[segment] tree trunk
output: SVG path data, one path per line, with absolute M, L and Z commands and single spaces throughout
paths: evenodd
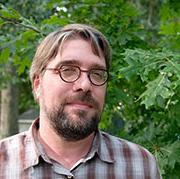
M 6 83 L 6 88 L 1 90 L 1 101 L 0 126 L 0 139 L 7 137 L 14 134 L 18 133 L 18 91 L 17 84 L 12 84 L 11 82 L 7 82 L 9 83 Z

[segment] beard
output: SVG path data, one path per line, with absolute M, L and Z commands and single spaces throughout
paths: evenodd
M 61 137 L 68 141 L 75 141 L 84 139 L 92 133 L 97 131 L 98 129 L 98 125 L 100 121 L 101 116 L 101 112 L 100 112 L 98 103 L 94 100 L 90 93 L 79 92 L 78 95 L 71 97 L 66 98 L 61 105 L 57 107 L 50 110 L 45 105 L 45 111 L 48 118 L 50 122 L 50 124 L 56 133 L 57 134 Z M 87 115 L 88 111 L 80 110 L 77 109 L 72 112 L 73 114 L 66 112 L 65 111 L 65 107 L 69 102 L 74 100 L 78 100 L 83 102 L 87 102 L 89 104 L 93 106 L 93 108 L 98 110 L 90 115 Z

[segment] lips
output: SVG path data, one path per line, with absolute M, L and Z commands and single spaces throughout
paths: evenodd
M 71 101 L 73 102 L 68 102 L 67 105 L 75 108 L 84 109 L 88 109 L 93 108 L 93 105 L 89 103 L 80 101 Z
M 79 109 L 86 109 L 86 110 L 94 108 L 95 109 L 99 109 L 99 105 L 97 101 L 91 96 L 91 93 L 87 92 L 86 93 L 82 92 L 79 92 L 78 94 L 71 96 L 69 96 L 65 99 L 64 104 L 65 105 L 73 107 Z

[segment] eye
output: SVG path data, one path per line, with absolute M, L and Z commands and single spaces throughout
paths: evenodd
M 104 70 L 100 70 L 96 69 L 98 70 L 91 70 L 91 74 L 90 72 L 91 78 L 94 82 L 95 81 L 99 82 L 100 80 L 100 82 L 106 79 L 107 75 L 106 76 L 106 71 Z
M 67 77 L 75 75 L 78 73 L 78 68 L 73 66 L 62 66 L 60 69 L 61 75 L 64 75 L 62 76 Z

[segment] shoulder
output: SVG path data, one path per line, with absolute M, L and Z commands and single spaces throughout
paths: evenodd
M 113 163 L 114 170 L 116 171 L 119 176 L 123 175 L 122 179 L 123 178 L 129 178 L 126 176 L 134 176 L 134 178 L 161 178 L 159 172 L 158 166 L 154 156 L 146 149 L 143 147 L 130 141 L 119 138 L 111 135 L 104 132 L 100 132 L 100 147 L 99 151 L 100 158 L 104 160 L 105 161 L 109 161 Z
M 28 138 L 27 135 L 28 137 L 27 133 L 29 132 L 22 132 L 24 133 L 20 133 L 6 138 L 1 140 L 0 143 L 0 159 L 2 163 L 2 160 L 8 160 L 9 156 L 13 156 L 14 154 L 14 156 L 22 149 L 26 142 Z
M 101 132 L 101 137 L 102 141 L 109 151 L 111 151 L 112 152 L 115 158 L 128 158 L 132 160 L 137 160 L 143 159 L 141 160 L 147 161 L 145 160 L 155 161 L 155 159 L 153 155 L 145 148 L 139 145 L 124 139 L 114 136 L 111 135 L 105 132 Z
M 6 144 L 7 145 L 22 141 L 23 141 L 23 138 L 24 140 L 27 136 L 28 131 L 24 131 L 26 132 L 22 132 L 9 137 L 7 137 L 3 139 L 0 140 L 0 145 L 2 148 L 2 145 Z

